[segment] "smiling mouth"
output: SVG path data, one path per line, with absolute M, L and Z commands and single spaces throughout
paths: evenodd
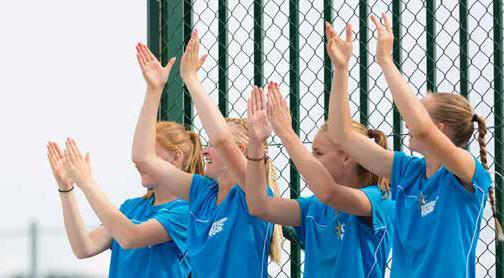
M 208 164 L 212 164 L 212 159 L 208 158 L 205 158 L 205 163 Z

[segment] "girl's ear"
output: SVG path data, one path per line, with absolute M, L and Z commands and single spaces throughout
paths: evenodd
M 244 153 L 245 153 L 246 149 L 246 145 L 244 144 L 240 144 L 242 143 L 238 144 L 238 146 L 241 152 Z
M 174 156 L 173 161 L 176 162 L 182 163 L 183 162 L 184 156 L 183 152 L 180 150 L 176 150 L 174 154 Z

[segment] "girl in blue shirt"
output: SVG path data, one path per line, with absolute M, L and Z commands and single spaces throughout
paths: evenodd
M 307 150 L 293 130 L 290 113 L 276 83 L 270 83 L 268 87 L 268 101 L 266 110 L 266 98 L 261 90 L 256 89 L 250 98 L 248 107 L 251 136 L 247 154 L 251 157 L 248 163 L 246 194 L 251 213 L 273 223 L 295 227 L 298 236 L 305 249 L 304 277 L 383 277 L 388 256 L 391 246 L 391 237 L 393 213 L 393 202 L 387 197 L 388 184 L 359 165 L 328 138 L 326 126 L 319 130 L 313 142 L 313 155 Z M 265 155 L 264 151 L 258 143 L 269 137 L 271 131 L 270 123 L 275 133 L 279 136 L 293 161 L 315 196 L 294 200 L 278 198 L 269 198 L 264 192 L 265 181 L 261 160 Z M 383 133 L 366 129 L 363 125 L 355 123 L 354 129 L 376 139 L 381 147 L 386 148 L 386 139 Z
M 268 252 L 274 261 L 280 258 L 281 229 L 273 228 L 272 224 L 250 215 L 244 192 L 242 188 L 245 180 L 246 162 L 244 151 L 248 142 L 248 132 L 246 121 L 238 119 L 225 119 L 220 113 L 205 92 L 196 74 L 207 56 L 199 57 L 199 39 L 196 31 L 194 31 L 181 60 L 180 74 L 190 93 L 204 127 L 210 139 L 210 143 L 203 153 L 206 160 L 205 176 L 191 174 L 184 172 L 156 156 L 153 137 L 157 112 L 161 94 L 151 94 L 147 93 L 137 127 L 138 140 L 134 142 L 133 159 L 152 176 L 159 180 L 159 185 L 168 189 L 181 198 L 189 202 L 190 212 L 187 241 L 188 255 L 191 261 L 193 277 L 268 277 Z M 157 59 L 149 52 L 144 58 L 147 65 Z M 273 171 L 269 171 L 272 189 L 277 190 L 276 183 L 272 178 Z
M 475 114 L 468 101 L 459 95 L 448 93 L 432 93 L 420 101 L 411 92 L 392 59 L 393 35 L 391 24 L 388 18 L 383 14 L 384 27 L 375 17 L 371 17 L 377 29 L 378 37 L 376 60 L 382 70 L 391 91 L 393 99 L 409 130 L 410 137 L 409 148 L 423 155 L 423 158 L 409 156 L 401 152 L 391 152 L 378 147 L 352 129 L 348 100 L 348 65 L 342 64 L 340 77 L 343 81 L 344 86 L 338 90 L 333 90 L 330 100 L 329 131 L 330 137 L 340 143 L 343 149 L 369 170 L 378 175 L 391 178 L 391 189 L 392 197 L 396 202 L 391 277 L 475 277 L 475 253 L 480 227 L 481 220 L 491 182 L 487 167 L 485 140 L 486 129 L 484 119 Z M 474 130 L 473 123 L 478 124 L 481 163 L 466 150 Z M 328 24 L 329 33 L 334 45 L 339 45 L 341 41 Z M 501 227 L 496 223 L 499 233 Z
M 187 202 L 180 199 L 164 187 L 158 186 L 158 182 L 139 167 L 143 186 L 149 189 L 148 194 L 143 197 L 126 200 L 118 209 L 109 201 L 92 176 L 89 155 L 82 156 L 73 140 L 68 138 L 64 155 L 56 144 L 51 141 L 48 146 L 48 157 L 59 188 L 67 234 L 74 254 L 80 259 L 94 256 L 108 249 L 112 249 L 109 277 L 186 277 L 190 271 L 190 265 L 186 255 L 186 239 L 189 210 Z M 169 162 L 182 171 L 189 173 L 202 173 L 202 155 L 199 135 L 174 122 L 159 122 L 155 128 L 153 138 L 157 155 L 164 161 Z M 82 219 L 72 190 L 74 183 L 83 191 L 88 201 L 102 223 L 100 227 L 88 232 Z M 141 63 L 142 71 L 147 82 L 149 93 L 160 93 L 165 83 L 173 61 L 164 68 L 155 63 L 148 69 Z M 136 49 L 141 52 L 141 47 Z

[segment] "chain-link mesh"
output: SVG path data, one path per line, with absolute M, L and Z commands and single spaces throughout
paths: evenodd
M 494 148 L 502 148 L 502 142 L 494 142 L 494 131 L 503 123 L 494 121 L 494 66 L 493 17 L 492 0 L 470 1 L 468 8 L 468 68 L 460 68 L 460 34 L 459 5 L 458 1 L 435 1 L 435 52 L 433 57 L 437 90 L 444 92 L 459 92 L 461 88 L 460 74 L 463 70 L 468 72 L 469 99 L 478 114 L 485 118 L 488 126 L 487 145 L 489 164 L 494 171 Z M 186 27 L 185 36 L 187 41 L 188 31 L 193 27 L 199 31 L 202 48 L 209 56 L 199 75 L 204 87 L 215 103 L 219 103 L 219 67 L 226 70 L 228 117 L 246 117 L 246 102 L 254 81 L 254 49 L 259 45 L 254 40 L 254 0 L 242 1 L 234 0 L 220 1 L 227 4 L 227 18 L 224 22 L 227 33 L 227 65 L 219 65 L 218 53 L 219 43 L 219 0 L 214 0 L 176 1 L 190 8 L 190 12 L 185 10 L 186 22 L 172 27 L 179 28 Z M 368 24 L 368 30 L 359 29 L 359 5 L 365 1 L 334 1 L 331 12 L 336 30 L 342 32 L 346 22 L 354 25 L 354 56 L 351 61 L 349 83 L 350 107 L 355 119 L 359 120 L 359 103 L 363 97 L 368 99 L 368 121 L 370 127 L 382 130 L 389 135 L 389 146 L 393 145 L 394 115 L 391 94 L 379 67 L 373 59 L 377 35 L 372 24 Z M 324 122 L 324 61 L 324 0 L 298 0 L 299 18 L 299 39 L 300 87 L 299 108 L 300 137 L 309 149 L 318 129 Z M 265 82 L 270 80 L 278 82 L 287 99 L 291 84 L 289 66 L 292 58 L 289 53 L 291 39 L 289 35 L 289 0 L 266 0 L 262 2 L 263 34 L 262 38 L 264 58 L 263 75 Z M 420 96 L 425 96 L 427 91 L 427 64 L 429 60 L 426 42 L 426 29 L 427 15 L 424 1 L 404 1 L 400 3 L 401 30 L 400 47 L 402 59 L 400 66 L 413 91 Z M 477 257 L 477 277 L 496 277 L 496 264 L 494 224 L 490 207 L 488 204 L 484 212 L 476 253 Z M 278 137 L 272 136 L 270 143 L 269 156 L 273 158 L 279 175 L 279 180 L 283 196 L 288 198 L 290 177 L 289 157 Z M 273 277 L 291 277 L 289 244 L 285 244 L 281 264 L 270 263 L 269 275 Z M 368 13 L 378 15 L 385 11 L 391 16 L 393 9 L 391 1 L 367 1 Z M 368 93 L 360 93 L 361 67 L 367 69 Z M 192 124 L 206 142 L 208 138 L 197 116 L 192 116 Z M 369 57 L 369 65 L 360 65 L 359 49 L 363 46 Z M 402 150 L 409 152 L 408 146 L 409 138 L 405 131 L 401 133 Z M 477 140 L 473 140 L 469 149 L 477 157 L 480 151 Z M 359 34 L 362 30 L 369 32 L 368 41 L 359 43 Z M 169 88 L 181 80 L 175 76 L 167 89 L 174 98 L 185 96 L 174 94 Z M 301 196 L 308 196 L 312 194 L 301 179 Z M 169 11 L 164 12 L 167 22 L 180 15 Z M 175 44 L 179 47 L 173 51 L 178 54 L 182 53 L 183 44 Z M 161 38 L 165 44 L 174 43 L 170 37 Z M 181 109 L 166 104 L 162 109 Z M 192 18 L 187 19 L 187 13 L 192 14 Z M 191 112 L 185 108 L 186 116 Z M 402 130 L 407 130 L 401 122 Z

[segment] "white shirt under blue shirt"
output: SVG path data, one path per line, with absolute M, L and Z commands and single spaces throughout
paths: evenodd
M 138 278 L 147 277 L 157 278 L 186 277 L 190 271 L 190 265 L 186 253 L 186 242 L 187 227 L 189 216 L 189 210 L 187 201 L 179 199 L 166 203 L 158 205 L 153 205 L 154 197 L 148 198 L 141 198 L 128 199 L 121 206 L 119 210 L 135 224 L 139 224 L 154 219 L 160 223 L 166 230 L 172 240 L 159 244 L 142 248 L 125 250 L 113 239 L 111 247 L 112 251 L 110 267 L 109 273 L 109 277 L 125 278 L 132 277 Z
M 239 185 L 234 185 L 221 203 L 217 204 L 218 185 L 216 181 L 204 176 L 193 175 L 189 198 L 190 204 L 190 213 L 187 243 L 189 257 L 191 261 L 193 278 L 217 278 L 236 277 L 245 278 L 249 277 L 258 278 L 268 278 L 268 256 L 273 228 L 273 225 L 249 214 L 245 194 Z M 271 196 L 271 190 L 267 193 Z
M 359 189 L 369 198 L 372 209 L 372 223 L 366 218 L 339 211 L 319 201 L 315 196 L 297 199 L 301 212 L 301 226 L 295 228 L 298 237 L 305 247 L 304 277 L 383 277 L 391 246 L 394 205 L 388 196 L 384 195 L 376 185 Z
M 472 182 L 474 188 L 474 192 L 467 191 L 457 177 L 443 166 L 430 177 L 426 179 L 426 164 L 425 159 L 406 155 L 401 152 L 396 152 L 393 159 L 391 186 L 392 197 L 396 202 L 396 216 L 394 229 L 393 252 L 391 277 L 475 277 L 475 253 L 478 240 L 481 220 L 491 182 L 490 176 L 479 161 L 475 160 L 475 171 Z

